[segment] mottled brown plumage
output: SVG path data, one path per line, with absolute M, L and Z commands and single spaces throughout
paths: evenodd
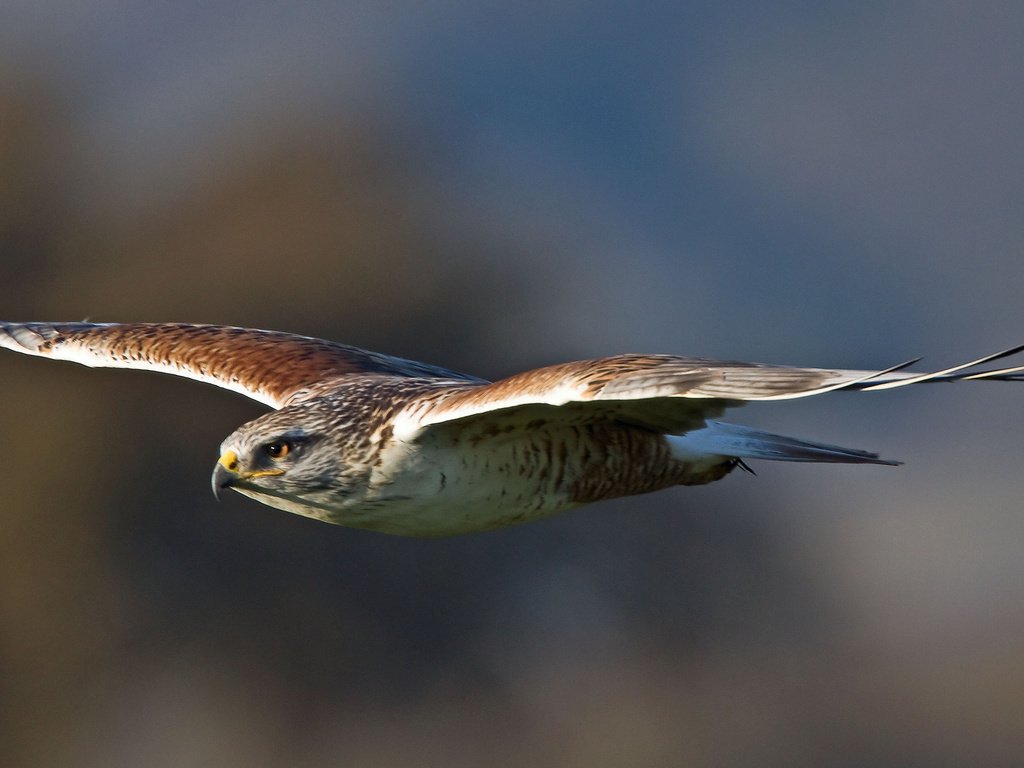
M 202 380 L 240 392 L 274 408 L 329 392 L 334 382 L 345 376 L 375 373 L 404 376 L 423 376 L 474 380 L 470 377 L 439 368 L 324 340 L 279 332 L 210 325 L 158 324 L 27 323 L 23 324 L 0 324 L 0 345 L 19 351 L 78 362 L 88 366 L 150 369 Z
M 623 355 L 556 365 L 521 373 L 496 382 L 332 342 L 278 332 L 189 324 L 0 323 L 0 345 L 20 352 L 99 367 L 121 367 L 165 372 L 210 383 L 244 394 L 277 409 L 239 428 L 224 441 L 213 478 L 216 492 L 228 487 L 275 507 L 338 524 L 417 536 L 438 536 L 478 531 L 531 520 L 593 501 L 718 480 L 746 458 L 798 461 L 895 464 L 870 453 L 770 434 L 708 420 L 745 401 L 792 399 L 840 389 L 870 391 L 923 382 L 975 379 L 1022 380 L 1022 366 L 968 373 L 977 366 L 1024 351 L 1020 346 L 933 374 L 904 373 L 905 364 L 882 371 L 802 368 L 657 355 Z

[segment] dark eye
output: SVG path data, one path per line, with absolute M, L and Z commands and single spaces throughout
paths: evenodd
M 269 457 L 275 460 L 281 459 L 288 455 L 292 448 L 291 444 L 286 441 L 278 441 L 264 445 L 264 451 Z

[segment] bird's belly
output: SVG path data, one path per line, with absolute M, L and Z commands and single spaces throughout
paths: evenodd
M 435 537 L 489 530 L 545 517 L 578 505 L 566 490 L 557 487 L 548 473 L 535 462 L 524 460 L 519 447 L 494 448 L 466 453 L 453 447 L 442 450 L 411 451 L 393 472 L 383 472 L 375 478 L 362 501 L 339 511 L 338 522 L 344 525 L 366 528 L 402 535 Z
M 344 504 L 330 517 L 330 522 L 404 535 L 431 537 L 483 531 L 538 519 L 593 501 L 649 492 L 680 483 L 703 482 L 720 477 L 724 470 L 706 479 L 693 476 L 691 465 L 674 460 L 663 436 L 628 428 L 603 429 L 541 430 L 500 438 L 475 439 L 473 435 L 460 435 L 454 440 L 394 445 L 383 451 L 365 494 Z

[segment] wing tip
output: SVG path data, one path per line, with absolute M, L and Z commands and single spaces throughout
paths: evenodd
M 67 335 L 98 328 L 115 325 L 108 323 L 76 322 L 14 322 L 0 321 L 0 347 L 6 348 L 22 353 L 36 355 L 48 355 L 52 347 L 65 339 Z
M 48 339 L 46 335 L 38 330 L 39 324 L 31 323 L 22 323 L 0 322 L 0 347 L 11 349 L 19 352 L 31 354 L 41 354 L 41 349 Z
M 1016 355 L 1024 351 L 1024 345 L 1017 345 L 989 355 L 935 372 L 919 374 L 909 373 L 887 379 L 883 375 L 895 369 L 890 369 L 877 376 L 883 380 L 875 384 L 868 380 L 852 383 L 846 388 L 862 391 L 877 391 L 902 387 L 914 384 L 928 382 L 953 382 L 975 380 L 992 380 L 1013 381 L 1021 379 L 1019 375 L 1024 369 L 1024 365 L 988 371 L 968 372 L 980 365 Z

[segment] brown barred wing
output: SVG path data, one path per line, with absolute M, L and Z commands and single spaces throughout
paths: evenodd
M 319 339 L 279 332 L 211 325 L 174 324 L 0 323 L 0 346 L 28 354 L 75 362 L 92 367 L 111 367 L 162 372 L 204 382 L 242 394 L 274 408 L 324 394 L 347 375 L 378 374 L 479 381 L 475 378 L 443 369 Z

